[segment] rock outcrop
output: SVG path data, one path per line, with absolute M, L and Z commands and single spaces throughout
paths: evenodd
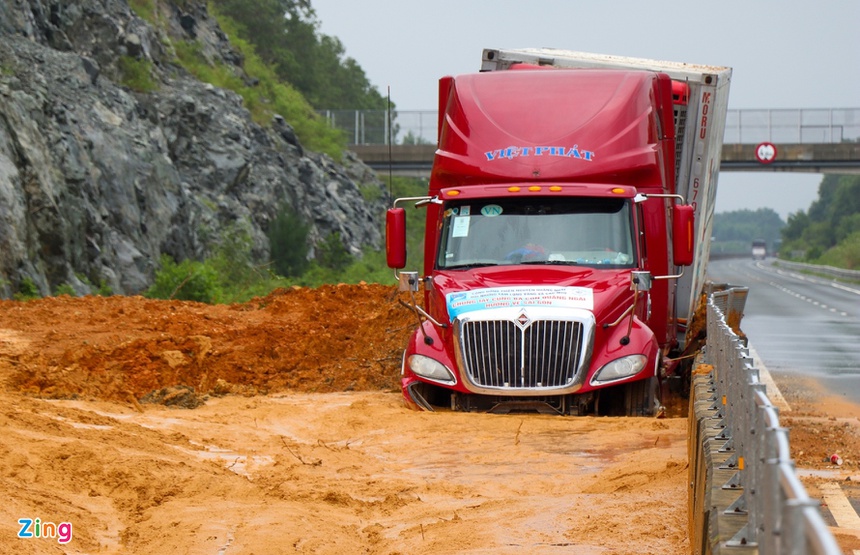
M 278 115 L 265 127 L 253 122 L 239 95 L 196 80 L 173 61 L 172 41 L 193 39 L 205 55 L 242 73 L 242 59 L 201 2 L 154 3 L 164 24 L 155 28 L 136 15 L 125 0 L 0 0 L 0 297 L 8 298 L 28 279 L 46 296 L 65 283 L 84 295 L 100 284 L 119 294 L 143 292 L 152 281 L 161 253 L 179 260 L 206 258 L 228 231 L 239 229 L 250 238 L 252 260 L 264 264 L 269 258 L 268 226 L 286 204 L 308 221 L 312 246 L 337 231 L 353 255 L 366 246 L 381 247 L 380 217 L 388 200 L 383 184 L 353 156 L 346 154 L 346 166 L 303 148 L 288 122 Z M 151 92 L 136 92 L 120 84 L 120 62 L 127 59 L 147 61 L 157 84 Z M 361 188 L 375 188 L 374 194 L 362 195 Z

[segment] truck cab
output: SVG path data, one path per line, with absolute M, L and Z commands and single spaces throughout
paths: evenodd
M 678 278 L 696 259 L 694 208 L 677 191 L 676 107 L 687 102 L 687 86 L 656 70 L 608 68 L 559 69 L 523 62 L 499 70 L 440 79 L 439 136 L 427 197 L 397 200 L 386 221 L 389 265 L 399 270 L 405 263 L 405 220 L 399 203 L 414 202 L 426 210 L 423 277 L 416 272 L 400 272 L 401 289 L 409 291 L 420 323 L 404 352 L 401 383 L 407 405 L 424 410 L 538 411 L 565 414 L 653 414 L 659 407 L 658 385 L 668 355 L 679 348 Z

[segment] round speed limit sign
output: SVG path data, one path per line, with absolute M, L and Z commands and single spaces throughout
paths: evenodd
M 774 161 L 777 156 L 777 149 L 775 145 L 769 142 L 764 142 L 757 145 L 755 153 L 757 161 L 764 164 L 768 164 Z

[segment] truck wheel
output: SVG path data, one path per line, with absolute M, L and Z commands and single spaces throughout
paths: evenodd
M 657 376 L 630 383 L 624 386 L 624 411 L 626 416 L 655 416 L 658 402 L 657 391 L 658 383 Z
M 658 382 L 656 377 L 652 377 L 602 390 L 595 406 L 595 413 L 601 416 L 652 416 L 656 414 L 657 402 L 657 388 Z

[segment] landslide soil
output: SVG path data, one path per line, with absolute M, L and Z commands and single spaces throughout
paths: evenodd
M 402 404 L 398 384 L 400 356 L 415 319 L 398 304 L 396 289 L 377 285 L 342 285 L 282 290 L 244 304 L 216 306 L 130 297 L 58 297 L 26 302 L 0 301 L 0 499 L 0 553 L 374 553 L 687 553 L 687 419 L 563 417 L 412 412 Z M 822 433 L 842 442 L 843 471 L 856 473 L 856 427 L 842 417 L 832 420 L 809 399 L 796 420 L 809 436 L 792 437 L 792 447 L 819 466 L 832 445 L 822 445 Z M 64 545 L 55 538 L 18 538 L 20 518 L 71 524 L 74 538 Z

